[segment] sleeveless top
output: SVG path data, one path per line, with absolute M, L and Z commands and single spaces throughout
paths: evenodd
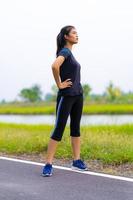
M 83 94 L 83 89 L 81 84 L 80 81 L 81 76 L 80 73 L 81 66 L 77 61 L 73 55 L 70 49 L 66 47 L 64 47 L 58 52 L 57 56 L 61 55 L 65 57 L 65 59 L 61 66 L 60 67 L 60 74 L 61 82 L 62 82 L 69 78 L 71 79 L 72 85 L 69 87 L 64 88 L 62 89 L 58 89 L 58 93 L 57 94 L 62 96 L 66 96 L 68 95 L 73 96 Z

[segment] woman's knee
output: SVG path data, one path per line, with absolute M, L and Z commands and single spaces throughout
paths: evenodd
M 63 135 L 64 129 L 64 127 L 60 129 L 57 127 L 53 130 L 53 131 L 50 136 L 51 138 L 57 140 L 57 141 L 61 141 Z
M 54 135 L 51 135 L 50 138 L 52 138 L 52 139 L 57 141 L 61 141 L 62 137 L 61 138 Z
M 70 136 L 77 137 L 81 136 L 80 135 L 80 130 L 75 130 L 77 129 L 73 130 L 70 130 Z

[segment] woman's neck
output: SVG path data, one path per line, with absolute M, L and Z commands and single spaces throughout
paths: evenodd
M 68 48 L 72 51 L 72 45 L 66 45 L 63 47 Z

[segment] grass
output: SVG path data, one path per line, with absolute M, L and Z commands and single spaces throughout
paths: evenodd
M 55 103 L 44 103 L 38 104 L 28 104 L 20 103 L 18 104 L 6 104 L 0 105 L 0 114 L 55 114 Z M 84 103 L 83 110 L 83 114 L 133 114 L 133 104 L 88 104 Z
M 127 162 L 132 163 L 133 161 L 133 124 L 125 124 L 123 125 L 97 125 L 81 126 L 81 157 L 84 159 L 95 159 L 100 160 L 104 164 L 122 164 Z M 50 125 L 35 125 L 4 123 L 0 123 L 0 152 L 19 154 L 27 153 L 37 153 L 46 152 L 48 143 L 49 141 L 50 135 L 54 127 Z M 62 139 L 58 144 L 55 156 L 55 158 L 72 158 L 72 152 L 70 138 L 69 133 L 69 126 L 66 126 Z

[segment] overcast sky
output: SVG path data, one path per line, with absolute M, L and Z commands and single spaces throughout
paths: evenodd
M 110 81 L 113 81 L 114 85 L 121 88 L 124 92 L 133 91 L 133 9 L 133 0 L 113 0 L 109 1 L 105 0 L 72 0 L 63 1 L 61 0 L 49 1 L 41 0 L 5 0 L 0 2 L 0 100 L 5 99 L 10 101 L 16 99 L 20 90 L 25 87 L 30 87 L 34 84 L 39 84 L 44 94 L 44 95 L 51 90 L 51 86 L 55 83 L 51 69 L 51 65 L 55 59 L 56 45 L 56 37 L 62 27 L 68 25 L 74 25 L 77 30 L 79 38 L 78 44 L 73 45 L 72 51 L 75 57 L 81 65 L 81 84 L 88 83 L 91 87 L 93 93 L 103 93 Z

